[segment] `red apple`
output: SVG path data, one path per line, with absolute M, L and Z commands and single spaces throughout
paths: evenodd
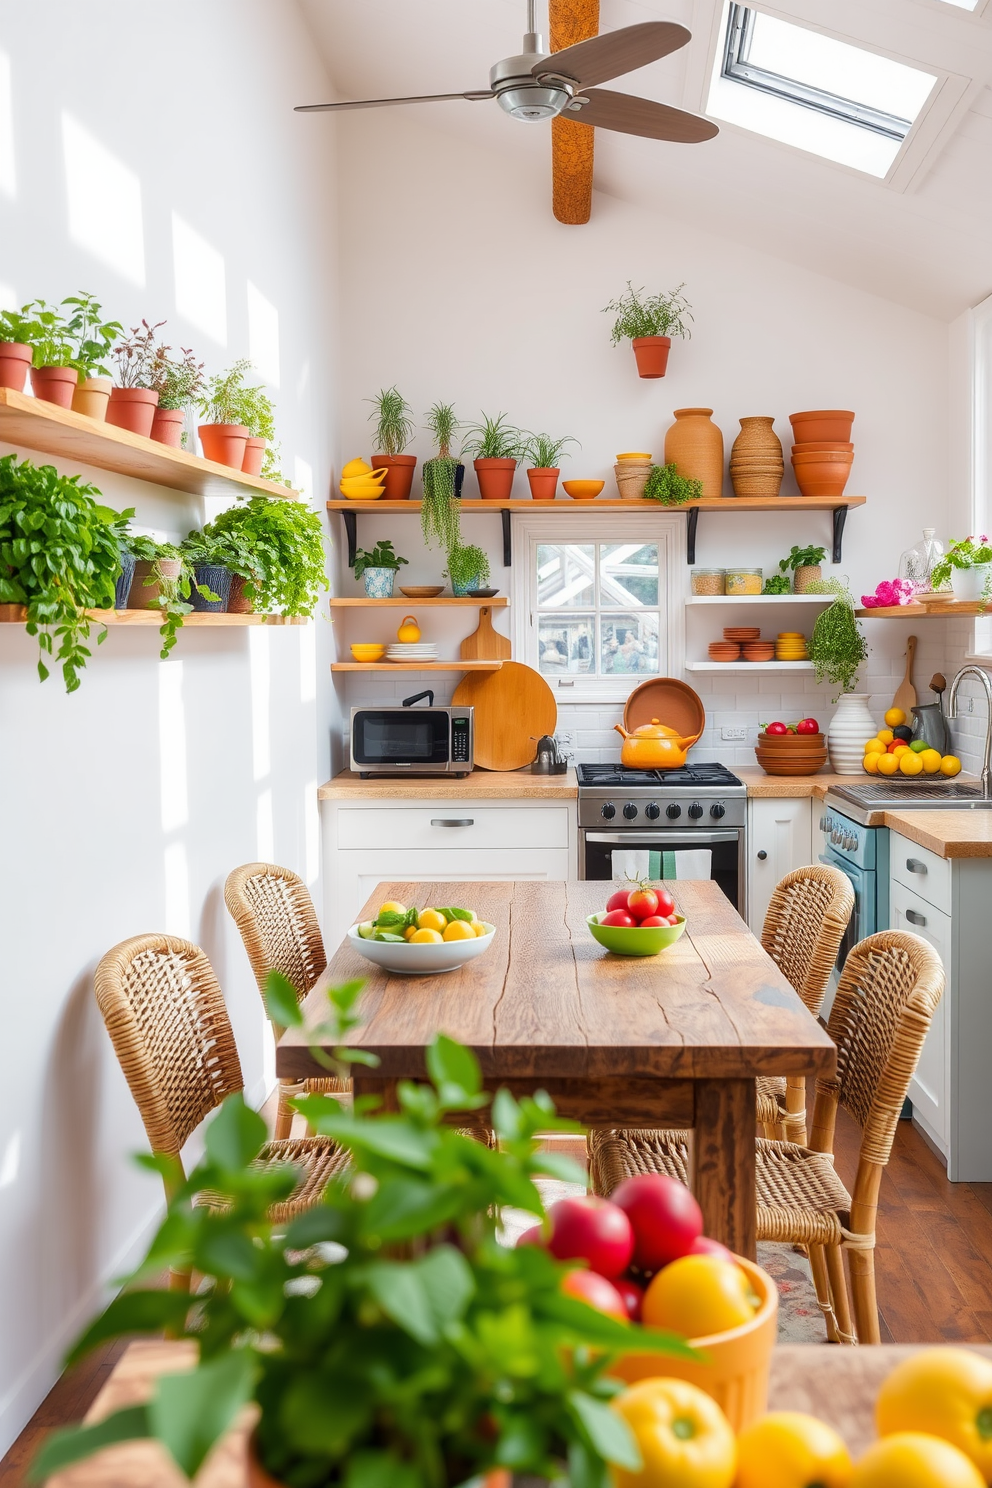
M 816 734 L 820 732 L 818 723 L 814 718 L 808 717 L 799 721 L 796 726 L 796 732 L 801 735 Z
M 670 923 L 668 917 L 655 914 L 643 919 L 640 923 L 640 928 L 647 928 L 668 927 Z
M 593 1271 L 574 1269 L 565 1274 L 561 1283 L 562 1291 L 623 1322 L 629 1321 L 629 1315 L 622 1296 L 610 1281 Z
M 628 911 L 634 918 L 640 922 L 658 913 L 659 903 L 657 894 L 653 890 L 640 888 L 631 892 L 628 897 L 627 906 Z
M 660 887 L 655 891 L 658 902 L 656 914 L 669 916 L 675 912 L 675 902 L 673 897 L 669 891 L 663 887 Z
M 629 928 L 635 927 L 635 921 L 627 911 L 622 909 L 617 909 L 604 914 L 598 923 L 602 925 Z
M 624 1276 L 615 1280 L 613 1284 L 623 1302 L 631 1321 L 637 1322 L 641 1321 L 641 1313 L 644 1290 L 637 1284 Z
M 602 1277 L 612 1278 L 623 1273 L 629 1265 L 634 1247 L 634 1235 L 627 1214 L 610 1201 L 591 1195 L 587 1197 L 562 1199 L 551 1205 L 548 1211 L 552 1226 L 548 1248 L 558 1260 L 582 1259 Z
M 736 1258 L 730 1250 L 719 1242 L 700 1234 L 693 1243 L 688 1254 L 708 1256 L 736 1264 Z
M 703 1233 L 703 1221 L 699 1206 L 688 1188 L 676 1180 L 662 1174 L 640 1174 L 624 1180 L 612 1194 L 612 1203 L 626 1212 L 634 1231 L 634 1263 L 638 1268 L 653 1272 L 689 1252 L 694 1242 Z
M 630 891 L 623 889 L 617 891 L 612 894 L 607 903 L 606 908 L 607 912 L 611 912 L 615 910 L 627 910 Z

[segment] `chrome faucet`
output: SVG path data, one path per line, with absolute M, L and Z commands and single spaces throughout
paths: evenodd
M 966 675 L 972 674 L 980 680 L 986 692 L 988 707 L 988 715 L 983 764 L 981 775 L 982 795 L 984 799 L 992 799 L 992 683 L 986 670 L 974 664 L 968 664 L 961 668 L 953 678 L 948 694 L 948 719 L 956 718 L 956 700 L 959 684 Z

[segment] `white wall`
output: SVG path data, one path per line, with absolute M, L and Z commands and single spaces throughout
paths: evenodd
M 34 670 L 36 646 L 17 626 L 0 628 L 0 922 L 2 926 L 4 1030 L 0 1074 L 0 1455 L 28 1418 L 56 1375 L 62 1351 L 101 1300 L 103 1285 L 126 1267 L 158 1211 L 160 1187 L 128 1162 L 147 1142 L 92 998 L 92 971 L 103 952 L 126 936 L 156 929 L 188 935 L 207 949 L 225 989 L 251 1097 L 261 1099 L 271 1078 L 271 1059 L 257 991 L 223 903 L 223 878 L 238 863 L 271 854 L 315 883 L 319 869 L 315 788 L 328 769 L 329 689 L 316 686 L 316 651 L 327 652 L 330 629 L 323 620 L 307 628 L 190 631 L 162 665 L 155 632 L 112 629 L 68 699 L 57 675 L 41 686 Z M 43 7 L 3 3 L 0 33 L 0 283 L 5 304 L 92 289 L 125 325 L 167 318 L 170 343 L 194 346 L 213 371 L 252 353 L 272 383 L 285 468 L 323 501 L 331 456 L 333 238 L 329 205 L 336 170 L 330 128 L 316 132 L 291 112 L 293 102 L 327 87 L 295 5 L 277 0 L 178 0 L 166 13 L 121 0 L 88 7 L 52 0 Z M 205 517 L 198 500 L 95 471 L 85 471 L 114 506 L 136 505 L 139 521 L 175 538 Z M 203 244 L 185 271 L 173 248 L 174 213 Z

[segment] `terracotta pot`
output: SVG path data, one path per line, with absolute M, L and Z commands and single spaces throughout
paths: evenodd
M 144 388 L 124 388 L 115 386 L 112 390 L 106 416 L 107 423 L 145 437 L 150 437 L 158 395 L 157 391 Z
M 237 574 L 232 577 L 227 606 L 227 613 L 254 614 L 254 603 L 252 598 L 245 593 L 246 580 Z
M 801 565 L 795 569 L 794 580 L 794 593 L 801 594 L 808 592 L 810 585 L 821 580 L 822 572 L 820 565 Z
M 78 379 L 78 373 L 74 367 L 31 367 L 31 380 L 34 393 L 37 398 L 67 409 L 71 408 L 73 395 Z
M 741 430 L 732 447 L 730 462 L 730 472 L 735 496 L 778 496 L 784 472 L 784 460 L 781 442 L 775 434 L 772 416 L 749 416 L 740 418 Z
M 27 617 L 27 606 L 19 603 L 5 602 L 0 604 L 0 623 L 23 623 Z
M 150 437 L 155 441 L 174 448 L 182 448 L 182 437 L 185 420 L 185 409 L 154 408 Z
M 260 476 L 266 444 L 266 439 L 257 437 L 249 436 L 246 442 L 245 453 L 242 468 L 242 472 L 255 476 Z
M 416 457 L 407 455 L 388 456 L 384 455 L 374 455 L 372 459 L 373 468 L 377 470 L 385 467 L 387 472 L 384 483 L 384 497 L 388 500 L 404 500 L 410 497 L 414 472 L 417 462 Z
M 27 379 L 27 374 L 32 362 L 32 347 L 20 343 L 0 341 L 0 387 L 7 388 L 20 392 L 24 391 Z
M 132 609 L 142 609 L 157 608 L 160 589 L 158 581 L 146 586 L 145 581 L 151 574 L 154 565 L 149 561 L 144 560 L 136 562 L 127 608 Z M 182 570 L 182 559 L 160 559 L 157 565 L 162 578 L 168 579 L 178 578 Z
M 555 499 L 560 470 L 556 468 L 546 467 L 536 467 L 527 469 L 528 480 L 530 485 L 532 499 L 550 501 Z
M 72 397 L 71 405 L 72 410 L 100 422 L 105 421 L 113 384 L 111 377 L 93 376 L 84 379 L 78 383 Z
M 831 441 L 803 441 L 805 442 L 792 444 L 792 454 L 848 452 L 853 453 L 854 447 L 853 442 Z
M 666 373 L 672 339 L 667 336 L 634 337 L 631 342 L 635 357 L 639 376 L 646 379 L 662 378 Z
M 665 464 L 675 463 L 678 474 L 686 478 L 701 480 L 703 499 L 718 498 L 722 495 L 724 460 L 723 435 L 711 418 L 713 410 L 708 408 L 685 408 L 674 410 L 675 423 L 666 432 L 664 450 Z
M 815 410 L 789 415 L 796 441 L 849 441 L 851 437 L 851 428 L 855 416 L 854 412 L 842 410 Z
M 821 459 L 816 456 L 805 457 L 793 456 L 792 461 L 801 496 L 812 498 L 840 497 L 843 493 L 850 474 L 850 461 L 843 457 Z
M 483 458 L 474 460 L 473 464 L 477 474 L 482 499 L 501 501 L 510 499 L 517 461 L 509 459 Z
M 244 426 L 229 424 L 209 424 L 199 426 L 198 430 L 204 458 L 240 470 L 243 465 L 248 434 L 248 429 Z

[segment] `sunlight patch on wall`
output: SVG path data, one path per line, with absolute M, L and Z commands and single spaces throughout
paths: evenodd
M 272 789 L 266 789 L 260 793 L 257 802 L 256 822 L 257 832 L 257 854 L 260 861 L 273 862 L 275 857 Z
M 320 866 L 319 810 L 317 803 L 318 782 L 315 778 L 306 783 L 303 792 L 303 813 L 305 837 L 305 882 L 311 887 L 318 881 Z
M 177 214 L 173 212 L 172 223 L 176 308 L 190 323 L 222 345 L 227 344 L 226 277 L 223 256 Z
M 270 720 L 271 664 L 269 636 L 263 626 L 248 630 L 249 644 L 253 761 L 253 777 L 256 782 L 267 778 L 271 772 L 271 743 Z
M 7 1141 L 0 1164 L 0 1190 L 10 1187 L 15 1183 L 19 1173 L 21 1152 L 21 1131 L 17 1130 Z
M 167 846 L 164 853 L 165 906 L 164 904 L 165 933 L 189 939 L 191 935 L 191 925 L 188 866 L 185 843 L 175 842 Z
M 8 55 L 0 51 L 0 190 L 13 198 L 16 194 L 16 182 L 11 67 Z
M 163 832 L 172 832 L 188 822 L 188 800 L 185 716 L 183 694 L 183 662 L 178 660 L 162 662 L 158 669 L 161 823 Z
M 300 701 L 305 704 L 316 700 L 316 623 L 299 627 L 300 691 Z
M 295 455 L 293 469 L 293 484 L 299 490 L 308 501 L 312 499 L 313 487 L 313 470 L 310 463 Z
M 15 294 L 13 287 L 4 283 L 0 283 L 0 310 L 15 309 L 19 308 L 19 302 Z
M 146 284 L 141 187 L 139 177 L 68 114 L 62 113 L 62 124 L 69 230 L 72 241 L 92 253 L 97 259 L 137 285 Z
M 256 369 L 271 386 L 278 387 L 280 379 L 279 338 L 279 318 L 277 309 L 254 284 L 247 281 L 247 303 L 249 356 Z

